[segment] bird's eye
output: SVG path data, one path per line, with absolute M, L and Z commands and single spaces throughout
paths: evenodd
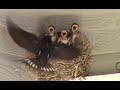
M 49 26 L 48 28 L 48 32 L 53 32 L 55 30 L 54 26 Z
M 79 27 L 78 24 L 74 23 L 72 26 L 72 31 L 74 31 L 78 30 Z
M 61 33 L 61 36 L 66 36 L 67 35 L 67 31 L 65 30 L 64 29 Z

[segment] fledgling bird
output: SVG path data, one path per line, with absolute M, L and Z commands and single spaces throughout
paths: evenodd
M 58 38 L 57 32 L 55 32 L 55 27 L 52 25 L 51 24 L 48 28 L 48 32 L 50 37 L 51 37 L 51 41 L 54 43 L 56 43 Z
M 71 33 L 66 31 L 67 30 L 62 30 L 60 34 L 60 36 L 57 42 L 58 43 L 70 46 Z
M 77 39 L 79 38 L 80 34 L 80 32 L 78 30 L 79 27 L 77 23 L 73 23 L 72 27 L 71 25 L 71 30 L 70 30 L 72 33 L 71 43 L 74 44 L 75 44 Z
M 78 38 L 79 40 L 80 32 L 78 30 L 79 27 L 77 23 L 73 23 L 70 30 L 69 31 L 65 30 L 62 30 L 60 33 L 60 35 L 57 43 L 59 43 L 65 45 L 71 46 L 75 46 L 79 41 Z

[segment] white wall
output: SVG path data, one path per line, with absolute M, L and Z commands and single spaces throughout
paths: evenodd
M 23 50 L 17 49 L 18 48 L 17 45 L 14 44 L 9 41 L 10 42 L 4 40 L 7 40 L 9 36 L 7 33 L 5 21 L 5 16 L 8 15 L 13 19 L 15 23 L 16 23 L 23 28 L 28 31 L 35 33 L 39 29 L 41 29 L 41 25 L 43 25 L 44 24 L 47 28 L 47 25 L 51 23 L 55 25 L 58 28 L 56 29 L 61 29 L 61 27 L 68 28 L 70 27 L 70 23 L 71 23 L 77 19 L 77 22 L 80 23 L 80 30 L 88 35 L 89 38 L 94 46 L 93 54 L 95 55 L 100 54 L 112 53 L 119 52 L 120 50 L 120 10 L 118 9 L 108 9 L 110 10 L 104 9 L 101 10 L 97 9 L 82 9 L 78 10 L 70 9 L 69 10 L 65 9 L 66 10 L 58 9 L 60 10 L 54 9 L 55 10 L 50 9 L 46 9 L 28 10 L 25 9 L 21 10 L 10 10 L 4 9 L 6 10 L 0 10 L 0 51 L 2 52 L 6 52 L 14 54 L 23 55 Z M 47 21 L 44 22 L 44 19 L 49 17 L 49 22 Z M 67 17 L 67 19 L 61 20 L 64 18 L 62 17 Z M 50 17 L 53 16 L 53 17 L 51 20 Z M 71 17 L 72 15 L 72 19 Z M 10 38 L 9 39 L 10 41 Z

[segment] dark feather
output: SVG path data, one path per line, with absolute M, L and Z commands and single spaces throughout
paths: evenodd
M 14 23 L 13 22 L 8 16 L 7 18 L 7 25 L 8 31 L 13 40 L 20 46 L 23 48 L 29 50 L 27 51 L 35 52 L 36 48 L 35 48 L 38 42 L 38 38 L 34 35 L 33 34 L 26 31 L 21 28 Z

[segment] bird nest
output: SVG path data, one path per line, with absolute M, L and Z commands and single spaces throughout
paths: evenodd
M 56 60 L 52 59 L 49 60 L 50 63 L 54 66 L 55 70 L 54 72 L 49 72 L 39 71 L 31 69 L 32 74 L 33 72 L 33 78 L 34 76 L 35 80 L 46 81 L 66 81 L 71 80 L 77 78 L 83 77 L 85 76 L 89 76 L 90 63 L 91 59 L 91 54 L 92 46 L 86 35 L 81 35 L 79 40 L 80 42 L 80 43 L 76 48 L 79 50 L 80 54 L 78 57 L 72 60 L 66 60 L 58 58 Z M 29 55 L 32 56 L 34 57 L 34 55 Z

